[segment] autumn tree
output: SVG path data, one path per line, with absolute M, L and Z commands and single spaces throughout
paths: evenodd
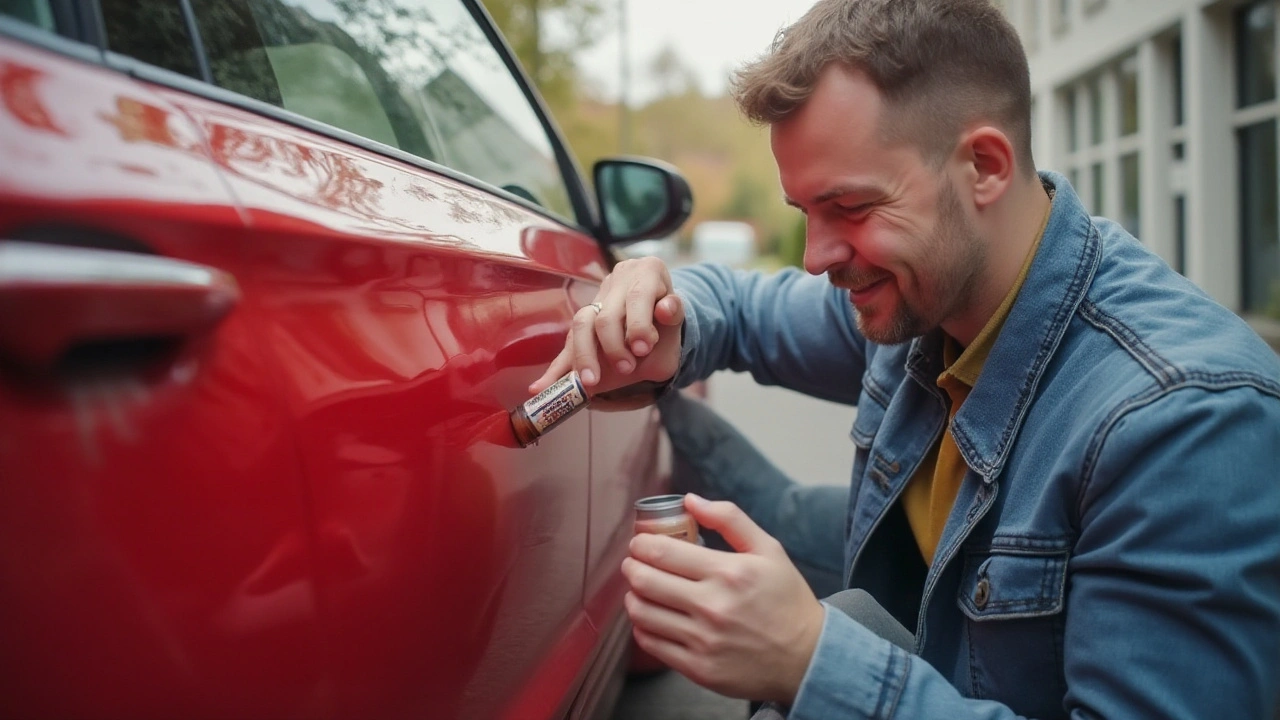
M 570 109 L 579 98 L 581 78 L 575 63 L 576 54 L 594 45 L 601 36 L 607 17 L 602 0 L 482 0 L 486 8 L 552 111 L 558 115 Z

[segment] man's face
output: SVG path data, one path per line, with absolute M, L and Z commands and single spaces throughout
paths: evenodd
M 916 149 L 900 145 L 888 147 L 876 133 L 882 105 L 879 92 L 864 74 L 834 65 L 826 70 L 812 96 L 794 113 L 772 127 L 772 145 L 786 199 L 807 215 L 805 267 L 812 274 L 826 273 L 833 284 L 849 291 L 863 335 L 880 344 L 898 344 L 930 331 L 966 308 L 986 265 L 985 246 L 965 212 L 959 192 L 947 173 L 950 161 L 939 170 L 929 166 Z

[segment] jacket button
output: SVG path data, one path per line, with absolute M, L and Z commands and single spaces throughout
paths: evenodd
M 978 610 L 984 609 L 988 602 L 990 594 L 990 588 L 988 579 L 984 577 L 980 579 L 974 592 L 973 599 L 975 605 Z

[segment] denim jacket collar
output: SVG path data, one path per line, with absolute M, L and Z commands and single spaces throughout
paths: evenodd
M 1101 240 L 1081 202 L 1062 175 L 1043 171 L 1040 180 L 1056 190 L 1048 226 L 1022 289 L 974 387 L 952 424 L 951 431 L 963 459 L 989 483 L 1002 467 L 1042 375 L 1093 278 L 1101 255 Z M 941 370 L 942 331 L 934 331 L 913 341 L 907 360 L 907 372 L 924 387 L 937 394 L 936 379 Z

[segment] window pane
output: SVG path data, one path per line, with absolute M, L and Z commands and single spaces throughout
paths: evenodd
M 1104 175 L 1104 166 L 1100 163 L 1095 163 L 1091 168 L 1092 190 L 1092 200 L 1090 212 L 1095 215 L 1100 215 L 1104 214 L 1104 200 L 1105 196 Z
M 1076 94 L 1074 87 L 1067 90 L 1064 97 L 1064 111 L 1066 114 L 1068 149 L 1069 152 L 1074 152 L 1079 149 L 1080 143 L 1077 113 Z
M 573 218 L 570 201 L 549 137 L 522 90 L 461 0 L 388 0 L 378 3 L 358 3 L 342 0 L 194 0 L 215 82 L 229 89 L 442 164 L 541 205 L 565 217 Z
M 1040 0 L 1033 0 L 1023 4 L 1024 19 L 1022 36 L 1028 52 L 1038 49 L 1040 33 Z
M 1125 136 L 1135 133 L 1139 130 L 1138 69 L 1138 61 L 1136 56 L 1131 55 L 1120 62 L 1118 72 L 1119 97 L 1120 101 L 1119 128 L 1119 136 Z
M 1185 275 L 1186 267 L 1186 199 L 1184 195 L 1179 195 L 1174 198 L 1175 210 L 1175 247 L 1174 270 Z
M 1237 107 L 1245 107 L 1274 99 L 1276 95 L 1276 69 L 1275 22 L 1274 7 L 1271 0 L 1261 0 L 1236 10 L 1235 23 L 1237 58 Z
M 1120 165 L 1122 189 L 1122 198 L 1120 223 L 1133 235 L 1140 238 L 1140 166 L 1138 153 L 1131 153 L 1120 158 Z
M 1091 145 L 1101 144 L 1103 137 L 1103 119 L 1102 95 L 1098 76 L 1094 76 L 1087 81 L 1087 90 L 1089 98 L 1090 126 L 1090 139 Z
M 0 0 L 0 15 L 8 16 L 39 27 L 48 31 L 55 31 L 55 25 L 51 8 L 48 0 Z
M 1277 141 L 1276 120 L 1268 120 L 1242 129 L 1239 133 L 1239 147 L 1241 174 L 1241 211 L 1243 251 L 1244 307 L 1246 311 L 1263 312 L 1269 309 L 1274 313 L 1280 312 L 1280 230 L 1277 220 L 1277 196 L 1279 191 L 1277 175 Z
M 1172 65 L 1173 125 L 1177 127 L 1183 125 L 1185 116 L 1183 84 L 1184 80 L 1182 43 L 1181 36 L 1176 36 L 1172 42 L 1172 56 L 1171 61 Z
M 193 77 L 198 77 L 194 48 L 179 0 L 102 0 L 101 5 L 108 49 L 159 67 Z

